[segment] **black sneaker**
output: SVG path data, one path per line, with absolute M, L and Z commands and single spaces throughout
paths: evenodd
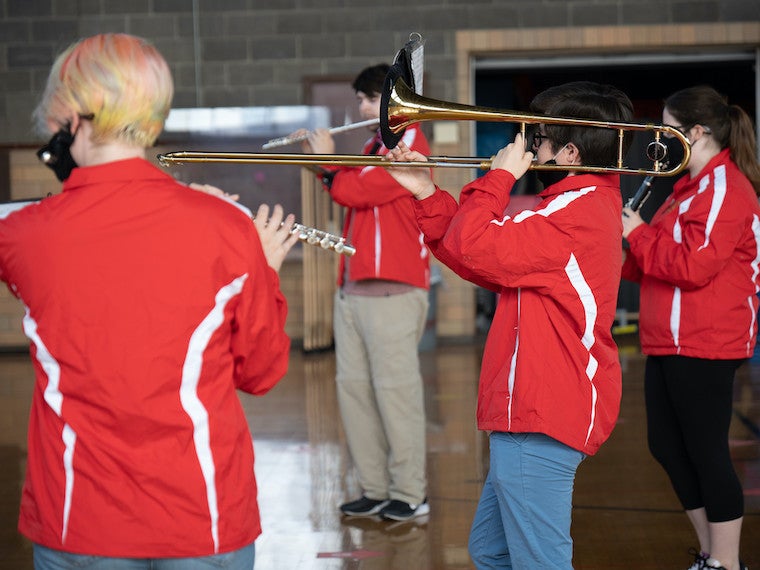
M 702 552 L 700 552 L 695 549 L 691 548 L 688 553 L 694 556 L 694 563 L 687 570 L 702 570 L 706 567 L 706 563 L 709 558 L 709 554 Z
M 404 521 L 416 517 L 428 514 L 430 509 L 426 497 L 422 503 L 417 505 L 408 503 L 398 500 L 391 500 L 389 504 L 380 511 L 380 516 L 385 519 L 399 521 Z
M 362 496 L 361 498 L 341 505 L 340 509 L 345 515 L 354 516 L 373 516 L 379 513 L 385 507 L 389 505 L 390 501 L 386 500 L 375 500 Z

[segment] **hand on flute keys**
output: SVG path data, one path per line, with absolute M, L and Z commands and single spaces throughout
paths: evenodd
M 300 129 L 290 136 L 297 137 L 305 136 L 306 138 L 301 143 L 301 148 L 304 153 L 317 154 L 335 154 L 335 143 L 333 138 L 328 129 L 320 128 L 313 131 L 309 131 L 305 129 Z
M 408 190 L 419 200 L 425 199 L 435 193 L 435 187 L 429 169 L 399 166 L 386 169 L 388 173 L 400 184 Z M 396 148 L 389 151 L 385 158 L 390 161 L 395 162 L 426 162 L 428 157 L 416 151 L 412 151 L 402 140 Z
M 298 232 L 293 232 L 295 217 L 292 213 L 283 219 L 283 207 L 279 204 L 275 204 L 270 217 L 270 209 L 268 205 L 263 204 L 258 207 L 257 213 L 252 220 L 258 231 L 266 259 L 270 267 L 278 272 L 287 254 L 299 239 Z

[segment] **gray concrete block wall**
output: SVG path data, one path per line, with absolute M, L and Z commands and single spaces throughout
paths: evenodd
M 480 29 L 751 21 L 760 21 L 760 2 L 753 0 L 379 0 L 179 0 L 0 0 L 0 145 L 36 144 L 42 138 L 32 131 L 30 117 L 55 55 L 76 39 L 101 32 L 127 32 L 153 40 L 170 63 L 176 82 L 175 107 L 296 105 L 304 103 L 304 79 L 325 76 L 351 76 L 367 64 L 390 60 L 411 32 L 418 31 L 425 37 L 426 95 L 451 101 L 455 96 L 454 32 L 463 29 Z

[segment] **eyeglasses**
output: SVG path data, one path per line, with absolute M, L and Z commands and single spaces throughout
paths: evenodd
M 548 135 L 546 135 L 538 131 L 537 131 L 533 133 L 533 137 L 532 148 L 537 149 L 540 147 L 544 139 L 549 139 Z
M 674 129 L 678 131 L 685 136 L 686 136 L 688 132 L 692 129 L 694 125 L 693 124 L 688 126 L 667 125 L 663 125 Z M 666 138 L 673 138 L 674 136 L 672 133 L 666 132 L 662 135 Z
M 703 125 L 699 125 L 699 123 L 695 123 L 687 126 L 663 125 L 677 130 L 685 136 L 697 125 L 701 126 L 705 134 L 712 134 L 710 127 Z M 670 133 L 664 133 L 664 138 L 673 138 L 674 135 Z

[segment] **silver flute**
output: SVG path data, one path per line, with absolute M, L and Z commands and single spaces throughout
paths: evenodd
M 295 223 L 290 233 L 293 234 L 298 233 L 299 240 L 308 244 L 321 247 L 322 249 L 331 250 L 336 253 L 348 256 L 352 256 L 356 251 L 355 247 L 346 242 L 345 238 L 314 228 Z
M 352 256 L 356 251 L 355 247 L 346 242 L 345 238 L 320 230 L 297 223 L 296 222 L 290 231 L 291 235 L 297 233 L 299 240 L 308 244 L 321 247 L 322 249 L 331 250 L 336 253 L 348 256 Z M 7 202 L 0 202 L 0 219 L 3 219 L 13 212 L 26 206 L 40 201 L 41 199 L 34 198 Z
M 287 145 L 302 141 L 307 139 L 310 133 L 310 132 L 300 135 L 291 135 L 270 140 L 262 145 L 262 149 L 269 149 Z M 353 130 L 363 127 L 368 127 L 379 124 L 379 119 L 370 119 L 362 121 L 335 127 L 328 129 L 329 134 L 336 134 Z

